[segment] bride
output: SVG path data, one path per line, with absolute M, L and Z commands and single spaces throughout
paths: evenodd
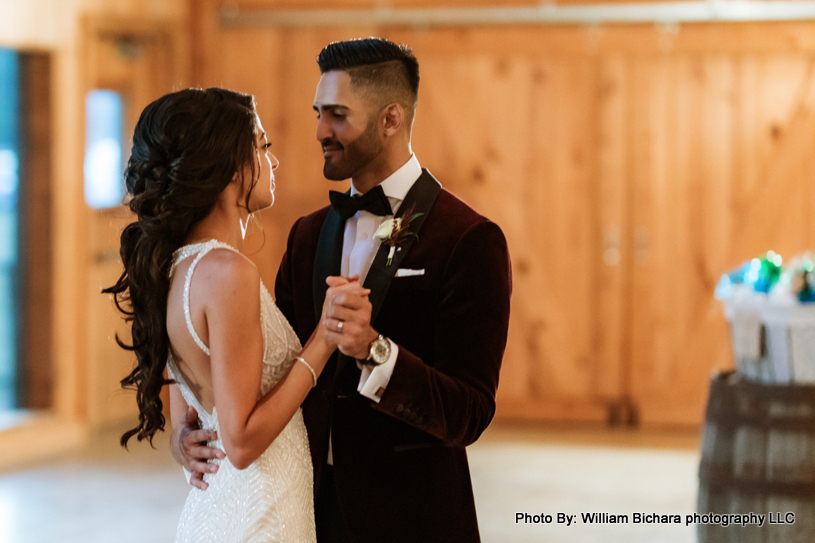
M 244 229 L 250 213 L 274 204 L 274 171 L 279 163 L 271 153 L 251 96 L 215 88 L 182 90 L 162 97 L 145 108 L 134 131 L 132 153 L 125 176 L 130 208 L 139 218 L 122 231 L 120 253 L 125 269 L 116 284 L 104 291 L 113 294 L 117 306 L 132 323 L 132 345 L 118 344 L 135 352 L 138 364 L 121 385 L 136 389 L 140 423 L 121 437 L 124 447 L 131 437 L 150 440 L 165 426 L 160 395 L 163 384 L 170 384 L 171 414 L 175 426 L 189 416 L 188 407 L 197 411 L 206 440 L 226 453 L 213 461 L 206 476 L 189 493 L 177 531 L 176 542 L 284 541 L 301 543 L 315 540 L 311 461 L 300 405 L 337 345 L 327 342 L 323 321 L 304 347 L 275 305 L 254 266 L 241 252 Z M 353 281 L 348 292 L 365 297 L 369 292 Z M 172 380 L 164 379 L 165 364 Z

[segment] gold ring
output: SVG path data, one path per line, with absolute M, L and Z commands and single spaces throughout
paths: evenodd
M 338 333 L 342 333 L 343 327 L 343 321 L 338 321 L 338 326 L 337 324 L 338 332 Z

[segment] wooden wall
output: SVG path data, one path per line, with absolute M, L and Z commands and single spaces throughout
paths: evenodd
M 498 417 L 675 425 L 701 423 L 711 369 L 732 367 L 727 327 L 713 290 L 721 273 L 771 248 L 787 256 L 815 246 L 815 162 L 812 157 L 815 146 L 815 23 L 697 24 L 665 29 L 653 25 L 425 27 L 224 27 L 218 20 L 219 1 L 199 0 L 194 4 L 194 84 L 220 85 L 255 94 L 280 164 L 276 207 L 261 213 L 256 258 L 265 282 L 272 283 L 290 224 L 299 216 L 328 203 L 325 192 L 334 185 L 323 179 L 311 102 L 319 75 L 314 56 L 330 41 L 377 34 L 412 46 L 420 62 L 422 79 L 413 148 L 419 158 L 446 186 L 503 227 L 510 243 L 515 281 L 510 339 L 499 391 Z M 240 6 L 304 7 L 309 2 L 257 2 Z

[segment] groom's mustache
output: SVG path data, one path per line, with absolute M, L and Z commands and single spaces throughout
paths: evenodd
M 344 148 L 343 147 L 338 140 L 331 138 L 327 138 L 321 141 L 322 150 L 325 152 L 326 151 L 340 150 Z

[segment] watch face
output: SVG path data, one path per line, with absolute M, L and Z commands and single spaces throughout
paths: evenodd
M 387 361 L 390 355 L 390 343 L 385 339 L 379 339 L 373 343 L 371 351 L 371 357 L 374 362 L 378 364 L 381 364 Z

